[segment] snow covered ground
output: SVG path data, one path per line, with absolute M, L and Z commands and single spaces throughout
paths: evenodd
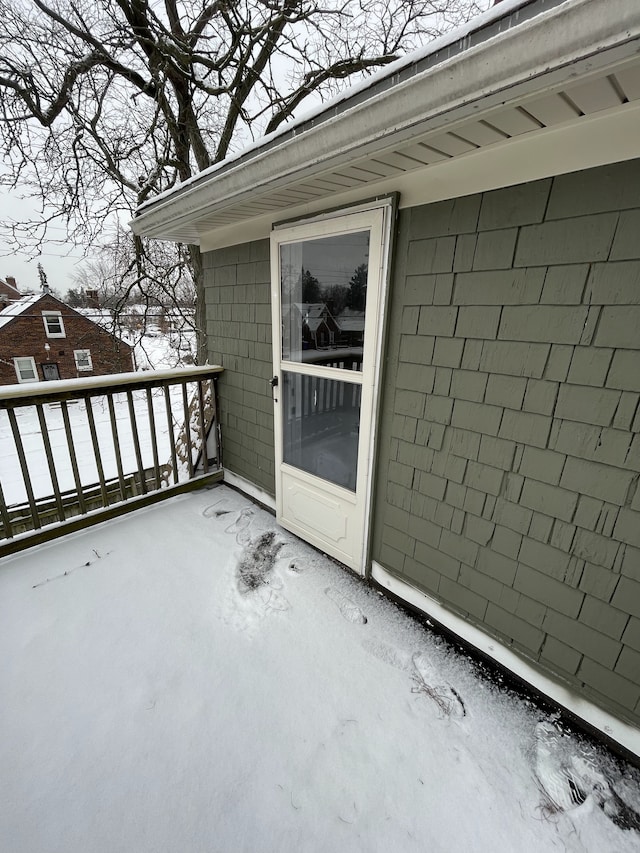
M 149 370 L 172 369 L 185 365 L 192 365 L 196 349 L 195 333 L 184 329 L 179 336 L 149 330 L 149 334 L 135 334 L 126 339 L 134 346 L 135 359 L 138 370 Z
M 640 849 L 640 832 L 618 826 L 633 824 L 640 809 L 640 772 L 558 728 L 557 720 L 483 677 L 474 665 L 366 585 L 278 527 L 272 517 L 224 485 L 177 498 L 4 560 L 0 566 L 0 844 L 3 853 L 253 853 L 396 852 L 609 851 L 628 853 Z

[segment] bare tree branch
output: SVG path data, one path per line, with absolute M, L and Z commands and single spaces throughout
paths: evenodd
M 0 0 L 0 139 L 6 164 L 0 183 L 39 199 L 42 213 L 37 222 L 9 222 L 0 230 L 11 249 L 35 252 L 48 240 L 51 224 L 64 227 L 68 241 L 87 247 L 89 255 L 115 239 L 122 258 L 122 228 L 139 204 L 223 158 L 250 139 L 281 127 L 311 95 L 317 102 L 333 95 L 344 82 L 370 73 L 488 6 L 491 0 L 405 0 L 390 5 L 385 0 L 133 0 Z M 130 258 L 118 266 L 123 295 L 136 288 L 142 293 L 167 295 L 161 272 L 165 263 L 167 282 L 179 280 L 187 264 L 199 299 L 197 323 L 203 331 L 202 265 L 197 246 L 153 253 L 145 243 L 130 241 Z

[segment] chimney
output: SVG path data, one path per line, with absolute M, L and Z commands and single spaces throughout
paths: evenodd
M 15 289 L 17 289 L 17 283 L 15 277 L 11 276 L 6 276 L 6 281 L 9 285 Z
M 85 296 L 87 301 L 88 307 L 99 308 L 99 293 L 97 289 L 85 289 Z

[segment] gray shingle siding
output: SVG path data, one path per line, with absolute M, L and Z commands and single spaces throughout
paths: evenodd
M 270 240 L 262 240 L 204 253 L 205 295 L 207 319 L 208 356 L 210 363 L 224 365 L 225 371 L 220 378 L 220 417 L 225 468 L 255 484 L 270 495 L 275 494 L 274 459 L 273 407 L 269 379 L 272 375 L 270 270 L 269 257 Z
M 421 588 L 615 714 L 640 725 L 640 488 L 640 238 L 640 160 L 400 211 L 396 269 L 392 286 L 376 485 L 373 558 L 396 575 Z

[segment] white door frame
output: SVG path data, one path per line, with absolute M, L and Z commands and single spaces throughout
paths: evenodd
M 393 209 L 392 199 L 387 198 L 374 203 L 274 228 L 271 237 L 271 264 L 274 378 L 279 384 L 274 389 L 274 411 L 276 510 L 278 523 L 342 562 L 360 574 L 365 575 L 369 550 L 369 515 L 371 507 L 374 469 L 375 430 L 379 400 L 380 375 L 391 225 Z M 367 294 L 362 372 L 282 360 L 280 245 L 366 230 L 370 232 Z M 283 428 L 280 392 L 284 372 L 340 381 L 362 386 L 356 487 L 355 493 L 283 462 Z

